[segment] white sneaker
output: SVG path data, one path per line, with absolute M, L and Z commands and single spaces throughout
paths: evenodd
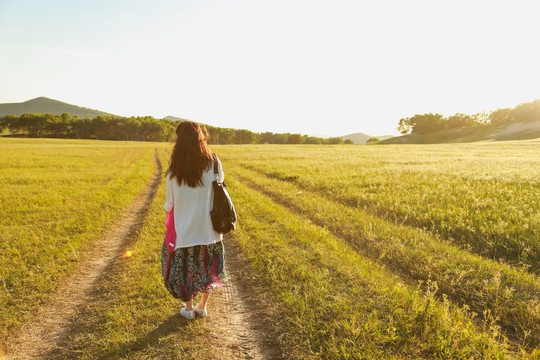
M 206 308 L 202 309 L 200 309 L 198 308 L 199 304 L 198 303 L 195 307 L 194 305 L 194 312 L 195 312 L 197 316 L 201 317 L 205 317 L 207 316 L 207 312 Z
M 187 311 L 186 308 L 182 308 L 180 311 L 180 315 L 184 317 L 185 318 L 190 320 L 195 318 L 195 311 L 193 310 L 191 311 Z

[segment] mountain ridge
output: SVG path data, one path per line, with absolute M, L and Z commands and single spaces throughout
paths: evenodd
M 57 115 L 67 112 L 73 116 L 85 117 L 108 116 L 115 116 L 114 114 L 70 104 L 60 101 L 41 96 L 33 99 L 18 103 L 0 103 L 0 117 L 1 117 L 11 114 L 19 116 L 25 113 L 51 113 Z

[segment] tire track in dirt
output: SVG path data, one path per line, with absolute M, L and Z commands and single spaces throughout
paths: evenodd
M 219 359 L 284 359 L 279 345 L 277 332 L 273 327 L 270 315 L 260 301 L 257 286 L 251 279 L 250 271 L 246 265 L 247 260 L 243 256 L 240 249 L 231 236 L 225 236 L 224 243 L 226 251 L 225 260 L 225 268 L 229 281 L 227 286 L 216 291 L 211 295 L 207 306 L 209 314 L 207 318 L 203 319 L 208 321 L 210 330 L 217 340 L 215 344 L 217 353 L 221 354 Z
M 92 294 L 100 277 L 107 273 L 107 269 L 122 252 L 125 246 L 138 232 L 143 225 L 147 210 L 155 195 L 160 182 L 162 171 L 162 166 L 157 153 L 157 149 L 154 150 L 156 170 L 153 180 L 133 202 L 125 209 L 120 217 L 109 229 L 93 246 L 91 255 L 85 257 L 73 272 L 44 303 L 35 311 L 33 319 L 19 331 L 17 336 L 11 340 L 7 348 L 7 359 L 40 359 L 55 358 L 59 356 L 71 328 L 76 326 L 78 315 L 84 308 L 84 304 L 91 299 Z

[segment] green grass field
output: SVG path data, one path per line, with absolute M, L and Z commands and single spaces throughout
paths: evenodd
M 540 342 L 540 272 L 539 199 L 540 140 L 475 144 L 384 146 L 213 146 L 223 163 L 227 182 L 239 215 L 239 227 L 229 239 L 243 252 L 246 268 L 260 288 L 259 302 L 272 318 L 285 359 L 352 358 L 471 359 L 538 358 Z M 169 144 L 20 139 L 0 139 L 2 158 L 0 165 L 1 235 L 0 274 L 4 291 L 0 293 L 2 335 L 4 339 L 27 321 L 27 315 L 77 266 L 77 260 L 91 249 L 92 240 L 100 235 L 149 182 L 154 172 L 154 147 L 165 164 Z M 178 305 L 167 294 L 160 281 L 160 250 L 164 228 L 164 186 L 163 181 L 132 246 L 133 258 L 117 260 L 112 273 L 101 280 L 99 297 L 90 305 L 67 353 L 83 358 L 173 358 L 208 359 L 216 356 L 215 340 L 208 336 L 212 322 L 185 323 L 177 316 Z
M 527 266 L 533 274 L 540 272 L 540 203 L 540 189 L 538 185 L 540 158 L 540 141 L 534 141 L 426 146 L 407 145 L 403 146 L 351 147 L 317 148 L 306 146 L 283 151 L 252 147 L 250 151 L 230 155 L 240 166 L 254 170 L 269 177 L 294 183 L 303 189 L 313 191 L 352 207 L 358 207 L 382 218 L 398 223 L 426 229 L 471 251 L 489 258 L 502 259 L 513 264 Z
M 155 171 L 154 158 L 154 148 L 165 144 L 34 139 L 30 140 L 0 138 L 1 159 L 0 164 L 0 229 L 0 277 L 1 281 L 0 304 L 0 337 L 4 339 L 13 328 L 24 323 L 32 309 L 42 301 L 45 295 L 54 290 L 62 279 L 73 270 L 80 258 L 91 251 L 93 241 L 101 235 L 141 191 L 151 179 Z

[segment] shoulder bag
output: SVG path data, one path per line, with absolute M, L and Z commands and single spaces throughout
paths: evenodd
M 212 184 L 214 192 L 213 207 L 210 213 L 212 224 L 215 231 L 221 234 L 225 234 L 236 228 L 235 222 L 237 221 L 237 217 L 234 206 L 226 188 L 225 182 L 219 182 L 218 176 L 217 157 L 213 152 L 213 167 L 215 178 Z

